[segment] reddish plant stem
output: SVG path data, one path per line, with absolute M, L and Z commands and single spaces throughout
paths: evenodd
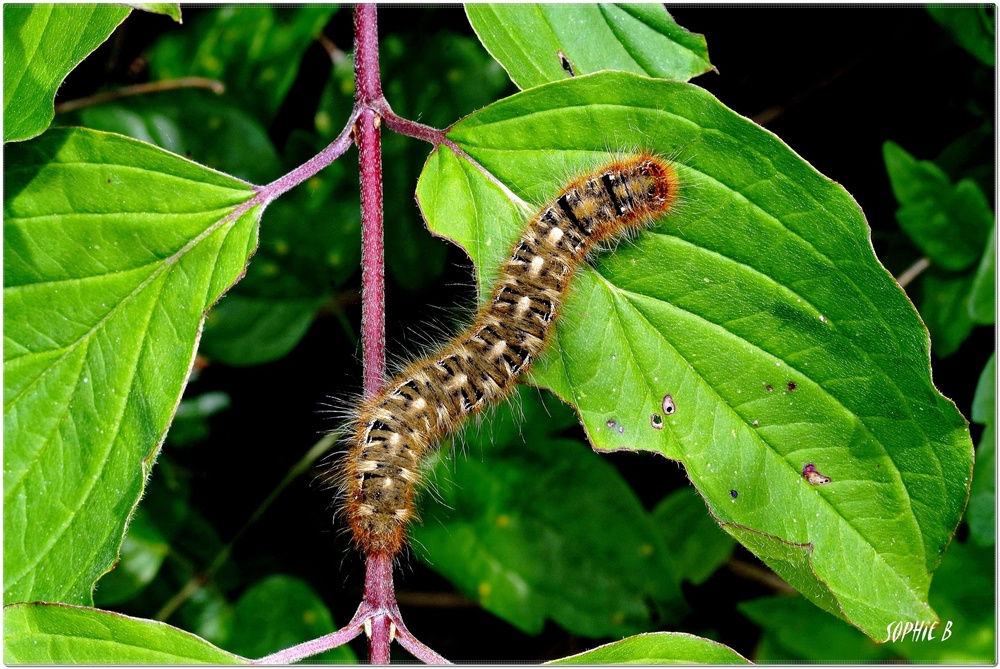
M 469 157 L 440 130 L 398 117 L 391 109 L 382 94 L 379 72 L 376 8 L 374 4 L 360 4 L 355 7 L 355 106 L 348 124 L 335 141 L 311 160 L 267 186 L 259 187 L 257 196 L 243 206 L 268 202 L 311 176 L 343 154 L 353 139 L 359 151 L 362 227 L 362 333 L 365 397 L 372 397 L 380 391 L 385 382 L 384 239 L 380 128 L 383 121 L 395 131 L 439 145 L 444 144 L 460 155 Z M 390 644 L 395 639 L 417 659 L 429 664 L 448 664 L 447 660 L 417 640 L 405 627 L 395 599 L 392 556 L 382 553 L 366 555 L 366 573 L 363 599 L 351 622 L 338 631 L 254 661 L 258 664 L 274 664 L 294 662 L 346 643 L 365 630 L 369 640 L 369 659 L 372 664 L 389 664 Z
M 380 116 L 370 109 L 364 108 L 361 112 L 355 125 L 355 137 L 359 151 L 361 194 L 362 236 L 362 335 L 364 374 L 364 390 L 366 398 L 374 397 L 383 387 L 385 376 L 384 252 L 383 203 L 380 137 Z
M 379 72 L 376 7 L 372 4 L 358 4 L 354 12 L 356 105 L 360 112 L 354 127 L 355 140 L 359 148 L 362 228 L 362 336 L 365 396 L 369 398 L 380 392 L 385 379 L 384 244 L 380 130 L 381 117 L 372 107 L 382 96 Z
M 362 336 L 365 396 L 370 399 L 381 390 L 385 380 L 384 243 L 380 132 L 381 117 L 372 107 L 384 102 L 381 89 L 378 54 L 376 6 L 372 4 L 358 4 L 354 12 L 356 108 L 361 110 L 355 125 L 355 139 L 359 149 L 362 222 Z M 372 611 L 364 626 L 369 639 L 369 661 L 373 664 L 388 664 L 390 660 L 390 647 L 395 626 L 392 614 L 398 615 L 394 594 L 391 557 L 380 554 L 366 555 L 365 592 L 361 608 L 368 607 Z

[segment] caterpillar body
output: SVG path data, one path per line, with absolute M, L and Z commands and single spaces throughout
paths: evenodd
M 467 417 L 506 397 L 545 348 L 576 269 L 597 244 L 637 230 L 671 207 L 676 198 L 677 180 L 672 164 L 657 155 L 645 153 L 620 159 L 575 179 L 531 219 L 502 266 L 491 296 L 470 326 L 437 353 L 414 362 L 375 395 L 361 403 L 340 472 L 344 491 L 343 510 L 358 549 L 368 555 L 398 553 L 405 540 L 407 524 L 414 518 L 414 498 L 423 456 Z

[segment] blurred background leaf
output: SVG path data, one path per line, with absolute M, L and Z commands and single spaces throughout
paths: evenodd
M 686 608 L 680 596 L 675 569 L 650 517 L 615 470 L 581 443 L 558 436 L 559 428 L 575 423 L 567 407 L 550 399 L 542 403 L 537 390 L 524 388 L 510 405 L 499 408 L 488 425 L 456 439 L 470 456 L 453 460 L 444 456 L 433 472 L 433 493 L 424 496 L 423 522 L 412 529 L 417 554 L 482 606 L 529 633 L 538 633 L 548 617 L 577 634 L 592 637 L 617 637 L 648 629 L 653 619 L 676 620 Z
M 279 8 L 266 5 L 230 5 L 217 8 L 192 20 L 184 30 L 163 37 L 148 53 L 152 79 L 170 79 L 188 76 L 203 76 L 224 82 L 228 92 L 239 106 L 266 124 L 273 118 L 295 79 L 302 54 L 311 41 L 319 34 L 336 10 L 336 6 L 315 4 L 292 9 Z

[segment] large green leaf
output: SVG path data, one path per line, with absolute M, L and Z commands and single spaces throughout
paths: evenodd
M 360 246 L 357 238 L 360 227 L 356 201 L 336 199 L 334 188 L 345 182 L 343 169 L 335 167 L 324 171 L 272 205 L 260 240 L 261 247 L 243 282 L 211 311 L 206 324 L 200 352 L 214 360 L 233 365 L 252 365 L 277 359 L 288 353 L 306 333 L 320 305 L 327 300 L 332 280 L 340 284 L 356 269 Z M 265 183 L 279 176 L 283 168 L 277 153 L 262 124 L 238 107 L 232 99 L 195 89 L 130 98 L 117 103 L 88 108 L 68 119 L 96 129 L 118 132 L 159 146 L 213 168 L 256 183 Z
M 418 185 L 418 200 L 432 229 L 463 244 L 477 265 L 482 293 L 533 209 L 554 196 L 566 178 L 609 161 L 608 145 L 639 147 L 677 158 L 682 203 L 650 230 L 578 274 L 547 353 L 538 360 L 531 379 L 576 405 L 592 443 L 599 449 L 648 449 L 681 461 L 718 521 L 801 592 L 875 636 L 897 619 L 930 620 L 927 587 L 965 507 L 973 452 L 965 420 L 931 384 L 927 332 L 900 288 L 875 258 L 862 212 L 844 189 L 822 176 L 768 132 L 737 115 L 699 88 L 621 73 L 602 73 L 537 87 L 494 104 L 455 125 L 447 134 L 481 166 L 444 147 L 431 154 Z M 801 473 L 810 462 L 833 482 L 811 486 Z M 657 430 L 654 418 L 669 393 L 677 409 Z
M 679 26 L 661 4 L 586 4 L 562 3 L 540 4 L 471 3 L 465 6 L 469 20 L 483 44 L 508 72 L 512 81 L 520 88 L 524 89 L 573 76 L 611 69 L 675 80 L 686 80 L 714 69 L 709 61 L 705 38 Z
M 750 664 L 746 659 L 731 649 L 717 642 L 688 634 L 660 632 L 634 636 L 601 646 L 588 651 L 550 662 L 546 664 L 588 665 L 592 664 L 607 665 L 634 664 L 640 665 L 709 664 L 716 665 L 739 664 Z
M 4 142 L 28 139 L 44 131 L 54 117 L 53 103 L 56 91 L 68 73 L 104 41 L 132 10 L 127 7 L 109 4 L 5 4 L 3 8 L 4 32 Z
M 213 646 L 199 637 L 161 622 L 139 619 L 91 608 L 54 604 L 14 604 L 4 608 L 4 663 L 10 664 L 58 665 L 63 664 L 90 665 L 247 664 L 246 660 Z
M 89 604 L 94 581 L 114 563 L 127 521 L 137 503 L 188 376 L 205 312 L 241 275 L 256 244 L 260 207 L 248 207 L 254 191 L 249 185 L 143 143 L 115 135 L 80 129 L 55 129 L 35 140 L 8 148 L 5 160 L 4 248 L 4 602 L 42 600 Z
M 485 608 L 528 633 L 540 633 L 548 617 L 574 633 L 591 637 L 621 636 L 650 628 L 651 601 L 671 620 L 683 607 L 676 577 L 653 524 L 638 499 L 614 468 L 578 442 L 557 437 L 558 429 L 574 422 L 570 411 L 556 402 L 540 403 L 535 391 L 522 391 L 511 406 L 504 406 L 485 429 L 469 430 L 461 442 L 472 457 L 443 460 L 436 471 L 435 494 L 425 496 L 424 522 L 412 529 L 416 553 Z

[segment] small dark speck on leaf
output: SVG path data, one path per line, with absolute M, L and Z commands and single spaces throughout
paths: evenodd
M 575 77 L 575 71 L 573 67 L 572 63 L 568 58 L 563 51 L 559 50 L 557 53 L 560 63 L 561 68 L 571 77 Z
M 731 498 L 736 499 L 738 496 L 738 491 L 734 489 L 729 492 Z
M 831 482 L 830 478 L 821 474 L 813 463 L 809 463 L 804 466 L 802 472 L 803 477 L 812 485 L 825 485 Z
M 674 401 L 672 395 L 668 394 L 663 397 L 661 405 L 662 409 L 665 414 L 669 415 L 673 414 L 676 410 L 676 406 Z
M 769 384 L 765 385 L 766 392 L 772 392 L 773 390 L 773 386 Z
M 797 385 L 794 381 L 789 381 L 787 385 L 788 390 L 790 391 L 794 391 L 797 389 Z
M 607 420 L 606 424 L 608 428 L 614 429 L 617 425 L 616 421 L 612 419 L 608 419 L 610 420 Z

